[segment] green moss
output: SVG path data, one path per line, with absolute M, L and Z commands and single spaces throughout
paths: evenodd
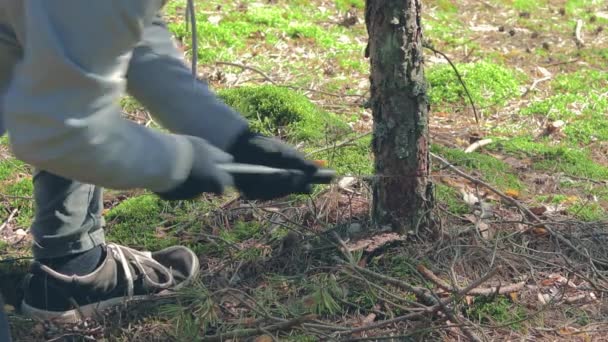
M 513 8 L 519 11 L 530 11 L 535 10 L 542 6 L 546 4 L 546 1 L 538 0 L 513 0 L 512 3 Z
M 10 181 L 0 185 L 1 192 L 9 196 L 16 197 L 8 199 L 10 209 L 11 208 L 18 208 L 18 213 L 16 218 L 16 222 L 19 227 L 26 228 L 30 226 L 33 218 L 34 208 L 33 201 L 30 199 L 33 194 L 33 185 L 31 177 L 27 177 L 14 182 Z M 4 216 L 5 212 L 1 215 Z
M 589 93 L 591 90 L 602 91 L 608 86 L 608 73 L 592 69 L 585 69 L 572 73 L 562 74 L 558 75 L 552 83 L 552 87 L 554 91 L 568 93 L 585 94 Z
M 503 296 L 499 296 L 495 298 L 481 297 L 476 297 L 471 307 L 467 308 L 465 311 L 466 316 L 472 321 L 484 324 L 492 324 L 497 325 L 506 324 L 524 319 L 526 316 L 526 310 L 518 304 L 513 303 Z M 519 330 L 523 329 L 523 322 L 511 323 L 510 326 L 513 329 Z
M 0 182 L 7 180 L 12 176 L 16 175 L 17 173 L 24 172 L 28 171 L 27 165 L 19 160 L 12 158 L 7 158 L 0 161 Z
M 251 86 L 220 90 L 218 94 L 227 104 L 233 107 L 249 119 L 253 128 L 261 133 L 278 136 L 283 136 L 290 140 L 320 141 L 329 134 L 331 135 L 348 130 L 348 126 L 335 115 L 320 110 L 303 95 L 285 88 L 276 86 Z
M 470 92 L 473 99 L 479 107 L 487 107 L 493 105 L 503 105 L 510 99 L 519 94 L 519 89 L 520 83 L 523 79 L 523 75 L 508 68 L 491 62 L 484 61 L 482 62 L 463 64 L 455 64 Z M 463 87 L 459 81 L 452 68 L 448 65 L 441 65 L 430 68 L 427 73 L 427 77 L 430 85 L 430 99 L 433 104 L 446 103 L 457 103 L 463 101 L 466 94 Z
M 439 11 L 429 15 L 422 14 L 424 15 L 423 24 L 426 36 L 429 40 L 436 44 L 444 44 L 450 46 L 457 46 L 461 47 L 471 45 L 468 36 L 470 32 L 467 25 L 466 25 L 456 16 L 456 12 L 446 11 Z M 460 34 L 454 34 L 454 32 L 458 32 Z
M 535 142 L 531 136 L 523 136 L 505 140 L 498 139 L 497 143 L 488 148 L 499 151 L 519 157 L 530 157 L 534 160 L 533 169 L 555 172 L 562 172 L 568 175 L 588 178 L 598 180 L 603 180 L 608 179 L 608 167 L 595 163 L 586 150 L 580 149 L 576 149 L 564 144 L 556 145 L 550 145 L 550 141 L 545 141 Z
M 491 156 L 485 154 L 474 152 L 468 154 L 459 149 L 448 148 L 437 145 L 432 145 L 433 152 L 443 156 L 452 163 L 460 167 L 464 167 L 469 170 L 474 170 L 478 172 L 482 178 L 503 190 L 511 189 L 523 191 L 524 187 L 510 166 L 502 161 Z
M 605 107 L 604 111 L 589 115 L 587 118 L 578 118 L 577 120 L 566 125 L 564 132 L 571 142 L 586 145 L 596 141 L 608 141 L 608 120 L 604 113 L 608 110 L 608 98 L 603 101 Z
M 223 230 L 220 232 L 220 236 L 227 241 L 232 242 L 241 242 L 249 239 L 256 238 L 260 237 L 264 232 L 261 228 L 261 223 L 254 221 L 238 221 L 233 224 L 230 230 Z
M 608 215 L 604 209 L 597 203 L 587 203 L 579 200 L 567 209 L 567 212 L 577 218 L 583 221 L 592 222 L 604 220 L 608 219 Z
M 364 9 L 365 5 L 365 4 L 364 0 L 335 0 L 335 4 L 338 9 L 342 11 L 344 11 L 354 7 L 360 9 Z
M 161 225 L 163 220 L 161 215 L 166 208 L 164 203 L 157 196 L 151 195 L 143 195 L 130 198 L 124 201 L 109 211 L 106 216 L 106 220 L 109 222 L 108 233 L 108 239 L 112 241 L 136 247 L 141 247 L 150 250 L 156 250 L 173 245 L 177 243 L 177 239 L 169 235 L 163 234 L 159 234 L 156 229 Z
M 438 202 L 446 206 L 448 211 L 454 214 L 460 215 L 470 213 L 470 209 L 468 205 L 462 201 L 460 194 L 455 189 L 443 184 L 436 184 L 435 189 L 435 196 Z
M 554 205 L 563 203 L 568 200 L 568 196 L 561 194 L 557 194 L 553 195 L 540 195 L 535 197 L 535 201 L 539 203 L 547 203 L 554 204 Z
M 330 149 L 314 155 L 313 158 L 327 161 L 329 167 L 334 169 L 341 175 L 368 175 L 372 174 L 374 169 L 373 162 L 373 154 L 371 148 L 371 137 L 367 137 L 355 142 L 351 145 L 334 149 Z

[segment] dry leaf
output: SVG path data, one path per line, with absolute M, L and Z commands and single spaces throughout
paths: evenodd
M 532 233 L 537 236 L 542 237 L 549 235 L 548 231 L 546 228 L 542 227 L 536 227 L 532 229 Z
M 317 165 L 315 166 L 322 167 L 326 167 L 328 163 L 327 162 L 326 160 L 314 160 L 313 162 Z
M 374 322 L 376 318 L 376 314 L 372 313 L 362 319 L 361 322 L 362 325 L 365 326 L 370 324 Z
M 545 298 L 542 293 L 538 292 L 540 293 L 537 293 L 537 297 L 540 303 L 544 305 L 548 303 L 546 302 Z
M 505 193 L 506 195 L 515 199 L 518 199 L 520 197 L 520 193 L 519 190 L 513 189 L 507 189 Z
M 552 73 L 545 68 L 540 66 L 537 66 L 537 68 L 542 75 L 542 76 L 547 77 L 551 77 L 552 75 Z
M 313 296 L 307 296 L 302 299 L 302 303 L 305 308 L 309 309 L 313 307 L 315 307 L 314 306 L 316 302 Z
M 517 302 L 518 298 L 518 293 L 516 292 L 511 292 L 510 294 L 509 292 L 509 297 L 513 302 Z
M 548 209 L 544 206 L 540 207 L 536 207 L 530 208 L 530 211 L 535 214 L 535 215 L 540 216 L 546 213 Z
M 559 334 L 562 335 L 571 335 L 576 334 L 579 330 L 573 327 L 563 327 L 559 329 Z
M 463 197 L 463 201 L 469 205 L 471 206 L 475 206 L 476 204 L 480 202 L 479 198 L 476 196 L 474 194 L 463 191 L 461 191 Z
M 213 15 L 208 17 L 208 22 L 212 24 L 213 25 L 218 25 L 222 18 L 220 15 Z
M 492 230 L 491 230 L 489 225 L 487 223 L 480 221 L 477 225 L 479 231 L 481 235 L 484 239 L 491 239 L 493 236 L 494 235 Z
M 356 182 L 358 180 L 354 177 L 344 177 L 338 181 L 338 187 L 343 190 L 349 190 L 348 188 Z
M 271 336 L 267 335 L 262 335 L 258 337 L 253 341 L 258 342 L 274 342 L 274 340 Z

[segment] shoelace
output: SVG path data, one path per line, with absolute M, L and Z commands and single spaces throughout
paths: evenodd
M 128 247 L 112 244 L 107 244 L 108 250 L 112 252 L 115 259 L 121 263 L 127 283 L 127 294 L 129 299 L 133 298 L 134 290 L 134 277 L 130 267 L 129 260 L 133 261 L 139 271 L 149 282 L 153 283 L 162 288 L 166 288 L 173 283 L 173 276 L 171 272 L 167 271 L 165 267 L 152 258 L 150 252 L 144 252 L 135 250 Z M 156 265 L 165 272 L 168 279 L 167 283 L 158 283 L 154 281 L 149 277 L 142 264 L 144 260 L 149 263 L 151 262 Z

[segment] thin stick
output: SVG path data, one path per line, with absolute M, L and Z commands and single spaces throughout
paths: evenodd
M 518 283 L 512 284 L 505 286 L 494 287 L 486 288 L 476 288 L 469 291 L 468 295 L 488 296 L 493 295 L 499 294 L 501 295 L 519 291 L 525 286 L 525 282 L 520 282 Z M 422 265 L 418 265 L 417 269 L 420 273 L 435 284 L 442 289 L 446 291 L 455 292 L 460 291 L 460 288 L 455 288 L 437 276 L 431 271 Z
M 552 79 L 552 77 L 550 76 L 545 76 L 547 77 L 542 77 L 544 78 L 534 80 L 532 84 L 522 95 L 522 97 L 524 97 L 530 92 L 536 88 L 536 86 L 542 82 L 544 82 Z
M 214 64 L 221 65 L 231 66 L 255 72 L 259 74 L 267 81 L 273 84 L 274 85 L 278 85 L 274 80 L 270 78 L 267 74 L 258 68 L 250 66 L 237 63 L 227 62 L 223 62 L 219 61 Z
M 451 60 L 447 55 L 431 46 L 432 45 L 424 43 L 424 46 L 435 53 L 440 55 L 444 58 L 445 58 L 452 68 L 456 74 L 466 93 L 472 107 L 474 113 L 475 119 L 477 124 L 479 124 L 479 117 L 475 104 L 469 91 L 468 88 L 465 83 L 458 70 Z
M 360 98 L 364 95 L 359 95 L 341 94 L 331 93 L 323 91 L 310 88 L 296 86 L 290 85 L 283 85 L 279 84 L 275 81 L 259 68 L 254 67 L 237 63 L 229 62 L 225 62 L 219 61 L 214 63 L 218 65 L 223 65 L 230 66 L 252 71 L 257 73 L 263 77 L 267 81 L 277 86 L 284 87 L 296 90 L 308 91 L 334 97 L 353 97 Z
M 366 132 L 336 144 L 318 149 L 311 152 L 306 155 L 306 157 L 310 157 L 311 156 L 328 150 L 335 149 L 348 145 L 372 134 L 372 132 Z
M 218 342 L 225 341 L 231 339 L 247 337 L 272 332 L 286 330 L 296 326 L 299 326 L 308 321 L 314 320 L 314 315 L 306 315 L 284 322 L 264 327 L 254 328 L 249 329 L 235 330 L 227 333 L 204 337 L 200 341 L 207 342 Z
M 350 330 L 342 333 L 346 335 L 351 335 L 366 331 L 384 327 L 386 326 L 404 321 L 417 319 L 426 315 L 433 314 L 442 309 L 442 304 L 436 304 L 436 305 L 423 309 L 422 311 L 409 314 L 362 327 Z M 467 294 L 468 292 L 477 287 L 492 277 L 498 272 L 499 268 L 495 268 L 465 288 L 449 298 L 440 301 L 444 305 L 448 305 L 453 302 L 458 300 Z
M 21 196 L 9 195 L 1 193 L 0 192 L 0 197 L 4 199 L 16 199 L 29 200 L 33 200 L 33 197 L 29 196 Z
M 438 302 L 430 293 L 430 291 L 424 288 L 414 286 L 404 282 L 398 279 L 383 275 L 375 272 L 368 269 L 357 266 L 358 265 L 348 264 L 347 267 L 353 270 L 358 272 L 375 278 L 415 294 L 417 296 L 422 299 L 428 304 L 434 304 Z
M 0 232 L 2 232 L 10 223 L 13 219 L 16 214 L 17 214 L 18 210 L 16 207 L 10 214 L 6 221 L 1 225 L 0 226 Z
M 582 22 L 584 21 L 579 19 L 577 22 L 575 30 L 575 39 L 577 47 L 581 48 L 582 47 L 583 47 L 585 43 L 583 41 L 581 33 L 584 22 Z

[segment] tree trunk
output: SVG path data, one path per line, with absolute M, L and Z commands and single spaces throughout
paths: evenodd
M 369 38 L 366 54 L 370 59 L 371 67 L 371 96 L 370 103 L 373 113 L 374 125 L 373 149 L 375 157 L 375 169 L 376 177 L 373 186 L 373 216 L 376 223 L 383 226 L 389 225 L 394 230 L 402 233 L 417 229 L 430 223 L 430 210 L 432 203 L 432 185 L 430 178 L 428 113 L 429 105 L 427 94 L 427 85 L 424 74 L 421 17 L 421 0 L 366 0 L 366 10 L 365 17 Z

